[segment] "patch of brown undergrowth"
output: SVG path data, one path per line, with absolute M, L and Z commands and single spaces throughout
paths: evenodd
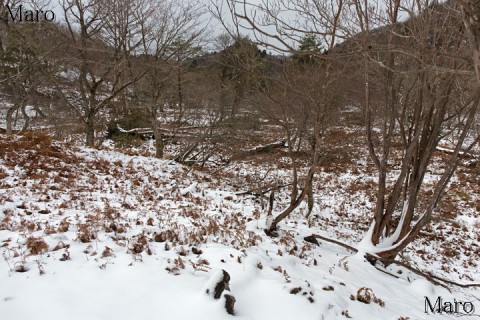
M 12 168 L 17 166 L 25 170 L 25 178 L 38 179 L 46 178 L 46 173 L 51 172 L 56 172 L 62 169 L 62 171 L 72 171 L 67 167 L 62 164 L 73 164 L 82 161 L 64 148 L 53 142 L 53 138 L 46 133 L 39 131 L 31 131 L 19 136 L 3 136 L 0 140 L 0 158 L 4 159 L 3 164 Z
M 26 243 L 26 248 L 30 250 L 30 254 L 33 255 L 37 255 L 42 253 L 48 251 L 48 246 L 44 240 L 42 238 L 38 237 L 28 237 Z

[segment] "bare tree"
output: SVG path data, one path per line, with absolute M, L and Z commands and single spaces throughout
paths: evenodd
M 250 28 L 258 42 L 282 52 L 299 53 L 294 44 L 307 35 L 315 34 L 325 38 L 329 54 L 336 52 L 340 57 L 350 55 L 354 60 L 363 57 L 364 73 L 364 105 L 367 147 L 371 158 L 378 171 L 377 198 L 372 226 L 366 238 L 371 244 L 369 250 L 382 259 L 392 259 L 410 243 L 430 220 L 461 158 L 457 156 L 462 152 L 468 152 L 480 138 L 470 130 L 478 108 L 478 89 L 469 86 L 471 75 L 465 54 L 463 36 L 458 24 L 459 18 L 450 2 L 444 3 L 425 1 L 354 1 L 347 4 L 340 0 L 335 2 L 286 0 L 253 2 L 232 0 L 225 3 L 232 17 L 234 29 Z M 435 150 L 441 140 L 452 135 L 448 125 L 453 123 L 457 133 L 451 157 L 444 167 L 444 171 L 434 185 L 433 193 L 420 199 L 423 189 L 424 177 L 431 166 Z M 469 6 L 464 12 L 470 26 L 478 22 L 478 7 Z M 213 7 L 219 17 L 225 9 L 223 3 L 217 1 Z M 399 153 L 400 171 L 395 171 L 392 166 Z M 349 40 L 335 48 L 335 37 Z M 400 22 L 401 14 L 409 16 L 409 22 Z M 401 145 L 400 149 L 395 149 L 393 145 Z M 387 182 L 393 178 L 393 186 Z
M 222 111 L 226 111 L 228 104 L 229 110 L 228 117 L 233 118 L 237 115 L 248 92 L 255 87 L 257 78 L 262 67 L 261 57 L 261 53 L 258 48 L 248 37 L 236 36 L 233 40 L 232 44 L 228 46 L 219 53 L 220 57 L 218 62 L 221 70 L 222 105 L 220 107 Z M 223 120 L 224 113 L 220 112 L 220 120 Z M 227 96 L 232 96 L 228 100 Z
M 74 109 L 84 124 L 85 128 L 86 142 L 87 146 L 93 146 L 95 142 L 95 125 L 100 112 L 129 86 L 140 78 L 143 74 L 136 75 L 132 77 L 124 76 L 128 69 L 128 57 L 136 47 L 129 44 L 132 27 L 125 15 L 132 16 L 123 11 L 131 2 L 120 5 L 113 2 L 108 2 L 93 0 L 62 0 L 62 7 L 68 32 L 64 35 L 72 46 L 75 53 L 74 57 L 66 57 L 69 66 L 73 67 L 76 74 L 76 80 L 78 94 L 71 97 L 66 96 L 59 85 L 58 90 L 70 107 Z M 120 20 L 112 24 L 111 19 L 118 14 Z
M 228 32 L 234 36 L 239 34 L 244 30 L 250 31 L 253 35 L 254 40 L 258 45 L 270 48 L 278 52 L 289 53 L 296 53 L 300 47 L 296 46 L 307 36 L 312 35 L 324 40 L 326 44 L 332 43 L 336 44 L 338 39 L 344 37 L 342 21 L 343 9 L 346 4 L 344 0 L 327 1 L 323 0 L 313 0 L 309 1 L 297 0 L 278 0 L 264 1 L 230 0 L 226 1 L 212 0 L 212 13 L 224 26 Z M 230 16 L 232 23 L 225 19 L 226 14 Z
M 150 19 L 153 14 L 149 2 L 145 0 L 108 0 L 102 2 L 102 7 L 99 9 L 104 11 L 105 21 L 102 34 L 102 39 L 109 47 L 113 49 L 113 59 L 119 62 L 119 72 L 113 73 L 113 83 L 125 83 L 130 79 L 138 80 L 145 74 L 145 70 L 134 65 L 137 56 L 144 53 L 142 49 L 142 24 L 145 19 Z M 123 90 L 119 96 L 121 112 L 126 119 L 129 113 L 129 103 L 128 90 Z
M 308 216 L 313 208 L 313 181 L 321 153 L 322 145 L 321 139 L 326 130 L 328 114 L 333 110 L 332 90 L 333 84 L 338 75 L 339 65 L 337 70 L 333 67 L 336 60 L 334 54 L 325 54 L 314 45 L 306 45 L 306 39 L 318 39 L 330 53 L 342 36 L 341 18 L 345 7 L 343 0 L 331 1 L 316 0 L 312 1 L 282 0 L 255 2 L 232 0 L 225 3 L 216 1 L 213 5 L 213 12 L 228 30 L 228 25 L 222 17 L 222 12 L 227 8 L 233 20 L 232 34 L 244 28 L 253 32 L 255 42 L 260 45 L 269 47 L 277 51 L 291 54 L 298 57 L 311 57 L 303 60 L 308 64 L 314 58 L 318 63 L 285 72 L 278 86 L 272 88 L 284 93 L 264 92 L 272 103 L 277 106 L 278 122 L 285 132 L 293 166 L 292 168 L 293 180 L 290 205 L 274 218 L 268 227 L 271 232 L 276 228 L 279 222 L 289 215 L 307 198 L 308 202 Z M 311 147 L 309 168 L 303 182 L 303 187 L 299 186 L 298 167 L 295 159 L 294 144 L 302 132 L 309 141 Z M 284 15 L 287 11 L 295 17 Z
M 142 97 L 141 99 L 151 115 L 153 132 L 156 142 L 156 157 L 163 158 L 164 146 L 164 140 L 162 132 L 162 124 L 165 120 L 164 113 L 164 106 L 166 102 L 168 83 L 175 69 L 174 64 L 176 58 L 185 54 L 195 47 L 206 27 L 202 18 L 203 12 L 200 5 L 187 1 L 180 3 L 173 1 L 162 1 L 158 2 L 151 0 L 149 4 L 149 10 L 154 13 L 146 19 L 142 19 L 141 28 L 142 49 L 144 53 L 143 62 L 147 69 L 146 77 L 135 87 L 135 91 Z M 182 46 L 174 45 L 177 40 L 182 38 Z
M 267 89 L 261 90 L 271 104 L 265 103 L 265 107 L 260 107 L 261 112 L 283 129 L 290 159 L 292 166 L 292 187 L 290 195 L 290 204 L 277 215 L 269 226 L 270 231 L 274 230 L 280 222 L 290 214 L 306 199 L 308 204 L 307 219 L 314 207 L 313 194 L 313 183 L 317 167 L 322 156 L 323 146 L 322 140 L 336 114 L 335 91 L 331 90 L 335 75 L 325 72 L 329 65 L 323 61 L 319 63 L 306 63 L 296 61 L 284 62 L 284 69 L 279 77 L 270 81 Z M 298 152 L 305 149 L 305 143 L 309 146 L 308 154 L 309 158 L 308 169 L 303 177 L 300 173 L 300 165 L 298 159 Z
M 202 48 L 199 44 L 199 41 L 184 40 L 182 36 L 180 36 L 171 44 L 168 50 L 173 54 L 172 60 L 170 63 L 174 65 L 175 81 L 173 83 L 175 87 L 175 95 L 174 103 L 177 109 L 175 117 L 175 122 L 180 123 L 182 122 L 185 113 L 186 103 L 186 88 L 185 83 L 188 78 L 187 74 L 190 66 L 189 62 L 192 61 L 195 56 L 201 53 Z
M 473 60 L 478 81 L 480 85 L 480 2 L 475 0 L 455 0 L 460 6 L 462 10 L 463 17 L 463 21 L 466 29 L 468 33 L 470 43 L 473 53 Z
M 472 51 L 473 63 L 475 67 L 476 77 L 477 75 L 477 81 L 480 87 L 480 5 L 479 1 L 467 0 L 456 0 L 462 10 L 463 18 L 463 22 L 467 31 L 469 38 L 470 44 Z M 477 120 L 477 134 L 480 129 L 480 125 Z M 478 144 L 480 148 L 480 141 Z
M 471 137 L 469 144 L 464 145 L 470 131 L 480 99 L 475 92 L 467 90 L 469 81 L 464 71 L 468 70 L 464 57 L 463 37 L 458 27 L 458 18 L 448 4 L 431 6 L 428 2 L 414 1 L 411 7 L 401 7 L 400 1 L 389 2 L 385 12 L 376 12 L 365 2 L 356 1 L 356 9 L 362 33 L 358 38 L 364 56 L 366 135 L 369 153 L 378 171 L 378 179 L 373 222 L 367 237 L 372 246 L 370 250 L 381 259 L 388 260 L 392 259 L 418 236 L 419 232 L 430 220 L 460 160 L 459 155 L 462 149 L 468 152 L 480 137 Z M 432 163 L 435 150 L 442 139 L 451 134 L 446 125 L 451 118 L 449 111 L 455 113 L 460 122 L 456 124 L 460 134 L 455 140 L 454 150 L 440 177 L 435 183 L 432 194 L 421 204 L 420 197 L 425 176 Z M 372 48 L 370 25 L 386 23 L 380 32 L 386 35 L 386 43 L 376 43 L 377 48 Z M 401 144 L 400 169 L 398 173 L 391 167 L 395 160 L 393 144 L 400 139 Z M 384 100 L 375 102 L 371 98 L 372 86 L 383 83 Z M 400 23 L 399 15 L 403 9 L 412 16 L 406 23 Z M 393 187 L 386 184 L 389 178 L 394 180 Z M 375 127 L 380 129 L 379 135 L 375 133 Z
M 5 93 L 10 97 L 11 105 L 7 110 L 6 117 L 6 130 L 7 134 L 12 134 L 14 124 L 18 118 L 18 113 L 21 112 L 21 118 L 23 118 L 23 126 L 22 131 L 27 129 L 30 123 L 30 117 L 26 109 L 27 104 L 31 104 L 37 113 L 43 114 L 38 103 L 35 103 L 33 97 L 39 93 L 39 87 L 48 74 L 53 71 L 53 65 L 47 62 L 45 57 L 52 48 L 44 48 L 41 41 L 52 35 L 45 22 L 40 22 L 34 26 L 30 24 L 12 20 L 9 10 L 16 12 L 20 5 L 29 6 L 26 8 L 37 8 L 44 9 L 42 1 L 32 1 L 28 3 L 24 3 L 13 0 L 3 2 L 0 8 L 0 70 L 1 76 L 0 83 L 3 88 Z

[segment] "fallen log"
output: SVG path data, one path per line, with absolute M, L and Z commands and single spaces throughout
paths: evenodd
M 265 153 L 270 152 L 276 149 L 280 149 L 285 147 L 286 145 L 286 140 L 281 140 L 270 144 L 258 146 L 250 149 L 237 151 L 237 154 L 246 156 L 247 155 L 254 155 L 260 153 Z
M 474 154 L 468 152 L 460 151 L 459 150 L 458 156 L 462 158 L 473 159 L 477 159 L 477 162 L 479 157 Z M 452 155 L 454 154 L 454 150 L 452 149 L 441 147 L 437 147 L 436 150 L 437 151 L 447 154 Z

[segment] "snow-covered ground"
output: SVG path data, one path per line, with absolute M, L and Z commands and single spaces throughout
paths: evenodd
M 391 265 L 383 273 L 365 261 L 364 257 L 329 242 L 322 242 L 317 246 L 303 239 L 313 233 L 355 244 L 368 226 L 366 215 L 372 204 L 367 192 L 371 178 L 358 163 L 355 170 L 341 173 L 322 171 L 319 178 L 317 205 L 310 221 L 302 215 L 304 207 L 282 224 L 278 238 L 265 236 L 266 214 L 253 196 L 239 195 L 242 179 L 251 180 L 254 173 L 261 175 L 268 169 L 241 162 L 224 175 L 232 179 L 196 171 L 169 161 L 53 142 L 45 136 L 34 134 L 28 137 L 0 137 L 0 289 L 0 319 L 231 319 L 451 319 L 453 315 L 425 313 L 425 296 L 434 304 L 439 296 L 445 301 L 471 301 L 476 309 L 475 314 L 480 315 L 480 291 L 473 289 L 445 288 L 437 286 L 401 267 Z M 460 225 L 459 229 L 437 220 L 403 257 L 421 269 L 464 283 L 479 281 L 478 213 L 474 205 L 452 219 Z M 229 272 L 231 293 L 236 299 L 234 317 L 226 313 L 223 298 L 218 300 L 206 293 L 222 269 Z M 449 243 L 452 256 L 445 255 L 441 248 Z M 280 194 L 278 202 L 289 202 L 285 194 Z M 479 199 L 465 198 L 464 203 L 475 203 Z M 459 191 L 450 197 L 462 197 Z

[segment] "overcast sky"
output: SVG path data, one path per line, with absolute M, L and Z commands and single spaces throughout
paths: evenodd
M 197 0 L 200 5 L 200 8 L 205 11 L 204 19 L 202 19 L 204 24 L 208 23 L 207 31 L 208 37 L 212 39 L 225 32 L 225 30 L 221 23 L 211 14 L 210 10 L 216 11 L 215 4 L 222 9 L 222 17 L 224 22 L 231 30 L 235 30 L 230 11 L 228 9 L 227 0 Z M 281 15 L 282 18 L 288 20 L 289 22 L 296 21 L 298 27 L 305 30 L 310 29 L 314 30 L 317 26 L 316 32 L 320 32 L 325 31 L 317 27 L 322 24 L 317 23 L 315 26 L 302 22 L 302 18 L 294 11 L 283 8 Z M 278 47 L 283 47 L 280 42 L 273 39 L 269 39 L 262 37 L 257 33 L 256 35 L 250 30 L 243 28 L 239 30 L 242 35 L 247 35 L 252 39 L 260 38 L 262 40 Z M 61 0 L 51 0 L 50 6 L 56 14 L 56 21 L 64 21 L 63 12 L 60 5 Z M 259 4 L 265 4 L 269 3 L 269 0 L 249 0 L 248 3 Z M 274 26 L 261 28 L 272 34 L 276 34 Z M 334 9 L 334 4 L 336 1 L 327 2 L 329 7 L 326 8 Z M 211 50 L 213 49 L 213 45 L 207 43 L 206 47 Z M 369 1 L 369 4 L 375 4 L 380 7 L 376 1 Z M 298 33 L 295 35 L 297 39 L 302 37 L 302 34 Z M 290 41 L 288 43 L 295 48 L 297 45 Z M 186 0 L 166 0 L 169 1 L 183 1 L 181 3 Z M 271 48 L 267 48 L 268 51 L 275 51 Z M 251 16 L 252 10 L 247 10 Z M 306 0 L 304 3 L 312 3 Z M 337 39 L 337 41 L 341 41 L 341 39 Z

